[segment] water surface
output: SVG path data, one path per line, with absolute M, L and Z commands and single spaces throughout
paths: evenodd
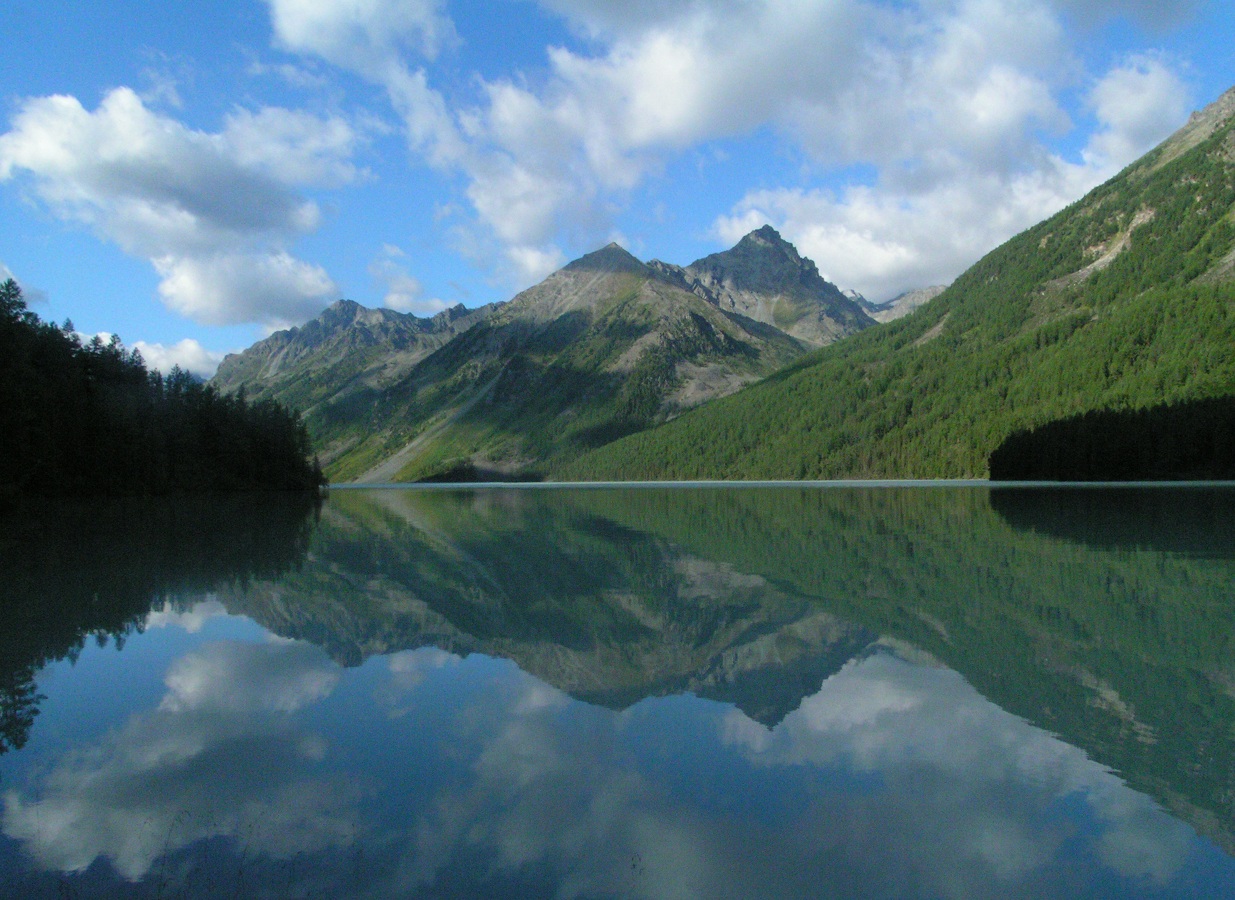
M 4 625 L 0 651 L 0 891 L 8 896 L 1114 897 L 1235 896 L 1235 490 L 1220 487 L 1043 489 L 1037 487 L 822 487 L 337 491 L 320 510 L 262 501 L 12 511 L 0 525 Z

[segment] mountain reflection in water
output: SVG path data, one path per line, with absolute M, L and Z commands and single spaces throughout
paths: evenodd
M 51 528 L 31 512 L 0 534 L 0 552 L 10 577 L 2 658 L 7 755 L 0 756 L 0 893 L 15 896 L 249 896 L 1213 896 L 1235 892 L 1235 616 L 1228 488 L 1173 488 L 1145 497 L 1089 489 L 1074 496 L 982 487 L 725 488 L 337 491 L 320 510 L 234 509 L 204 526 L 187 511 L 96 513 L 107 527 Z M 109 647 L 83 638 L 101 632 L 117 637 Z

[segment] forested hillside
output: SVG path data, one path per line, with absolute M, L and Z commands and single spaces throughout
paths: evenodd
M 711 403 L 661 427 L 599 449 L 557 473 L 571 479 L 926 477 L 984 477 L 989 454 L 1011 433 L 1091 410 L 1137 408 L 1235 395 L 1235 91 L 1231 91 L 1156 150 L 1075 204 L 995 250 L 914 315 L 823 349 L 737 395 Z
M 137 351 L 126 351 L 118 339 L 81 342 L 67 322 L 64 328 L 42 322 L 27 308 L 19 286 L 11 279 L 0 285 L 0 493 L 50 495 L 114 494 L 151 495 L 182 491 L 233 490 L 305 490 L 318 488 L 322 476 L 311 456 L 308 434 L 297 415 L 273 401 L 248 402 L 243 394 L 228 397 L 175 368 L 167 377 L 147 370 Z

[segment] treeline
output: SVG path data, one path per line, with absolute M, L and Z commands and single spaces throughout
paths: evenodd
M 324 482 L 299 415 L 272 401 L 248 402 L 243 395 L 225 396 L 175 367 L 167 376 L 147 370 L 137 350 L 127 351 L 118 339 L 81 341 L 68 321 L 63 328 L 41 321 L 26 305 L 19 286 L 11 278 L 0 285 L 0 494 L 69 495 L 159 495 L 178 492 L 253 490 L 311 490 Z
M 989 459 L 990 478 L 996 480 L 1115 481 L 1202 479 L 1235 479 L 1235 397 L 1224 397 L 1128 410 L 1102 410 L 1092 411 L 1012 434 L 993 451 Z

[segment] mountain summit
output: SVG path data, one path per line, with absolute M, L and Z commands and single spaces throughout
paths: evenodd
M 874 322 L 858 304 L 821 276 L 814 262 L 801 256 L 795 247 L 768 224 L 743 237 L 733 249 L 705 257 L 684 268 L 657 261 L 650 263 L 662 276 L 727 311 L 736 313 L 778 328 L 812 346 L 828 344 L 868 327 Z
M 223 389 L 274 397 L 302 408 L 328 474 L 334 480 L 385 481 L 538 477 L 593 448 L 675 416 L 707 400 L 730 394 L 798 358 L 810 347 L 871 323 L 770 227 L 750 235 L 729 254 L 717 254 L 705 270 L 643 263 L 615 242 L 575 260 L 507 302 L 473 312 L 457 306 L 428 320 L 340 301 L 305 326 L 275 335 L 223 363 L 215 379 Z
M 359 389 L 379 390 L 405 376 L 417 363 L 492 312 L 492 305 L 471 309 L 458 304 L 427 319 L 387 309 L 370 309 L 350 300 L 339 300 L 302 327 L 277 332 L 242 352 L 225 357 L 212 381 L 223 392 L 234 392 L 242 387 L 252 399 L 272 397 L 305 413 L 311 420 L 319 405 L 345 405 Z

